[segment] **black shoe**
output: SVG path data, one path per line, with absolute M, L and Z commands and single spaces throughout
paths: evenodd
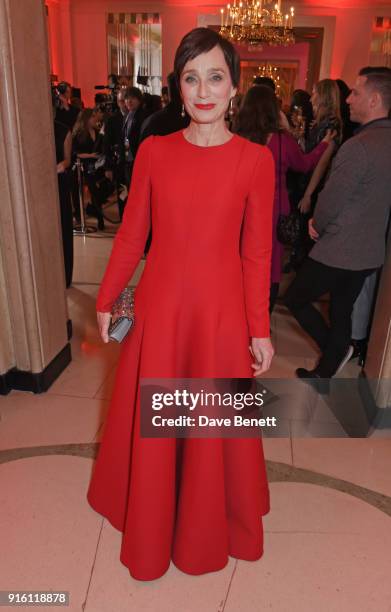
M 296 376 L 305 382 L 311 385 L 318 393 L 323 394 L 329 394 L 329 378 L 323 378 L 320 374 L 315 367 L 313 370 L 308 370 L 304 368 L 296 368 Z
M 350 360 L 358 358 L 358 364 L 361 368 L 364 366 L 368 345 L 367 339 L 362 339 L 358 340 L 352 339 L 351 344 L 353 348 L 353 352 Z
M 100 231 L 104 231 L 105 227 L 104 220 L 102 217 L 99 217 L 98 220 L 98 228 Z

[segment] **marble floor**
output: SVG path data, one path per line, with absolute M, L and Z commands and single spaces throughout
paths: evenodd
M 265 552 L 260 561 L 248 562 L 232 559 L 222 571 L 195 577 L 184 574 L 172 565 L 164 577 L 152 582 L 135 581 L 119 560 L 121 534 L 86 503 L 86 493 L 111 393 L 119 346 L 100 343 L 95 324 L 94 302 L 111 247 L 113 226 L 109 224 L 106 233 L 75 238 L 76 261 L 73 286 L 67 291 L 69 315 L 73 322 L 72 354 L 74 359 L 46 394 L 38 395 L 14 391 L 0 400 L 0 590 L 47 590 L 70 591 L 69 610 L 91 612 L 127 612 L 131 610 L 153 612 L 247 612 L 272 610 L 282 612 L 391 612 L 391 432 L 367 429 L 367 437 L 350 437 L 349 429 L 333 406 L 306 386 L 302 386 L 289 412 L 284 408 L 279 415 L 286 426 L 286 437 L 266 437 L 264 443 L 271 493 L 271 512 L 264 518 Z M 295 367 L 302 365 L 310 367 L 316 358 L 316 350 L 279 303 L 271 321 L 276 354 L 268 379 L 293 380 Z M 341 373 L 341 380 L 357 381 L 360 369 L 351 361 Z M 142 261 L 131 283 L 136 284 L 144 266 Z

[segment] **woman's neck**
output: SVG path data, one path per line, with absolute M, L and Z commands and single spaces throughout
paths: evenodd
M 226 126 L 224 119 L 221 121 L 209 124 L 202 124 L 192 121 L 184 131 L 185 138 L 190 142 L 199 146 L 212 146 L 224 144 L 232 138 L 232 134 Z

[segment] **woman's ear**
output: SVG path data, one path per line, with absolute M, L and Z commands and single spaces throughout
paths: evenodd
M 237 93 L 237 87 L 232 87 L 231 92 L 231 98 L 235 97 Z

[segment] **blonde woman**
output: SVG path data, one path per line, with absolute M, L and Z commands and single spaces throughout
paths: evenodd
M 324 138 L 329 129 L 335 134 L 332 145 L 326 149 L 310 178 L 304 194 L 299 204 L 299 208 L 301 212 L 307 214 L 314 210 L 316 203 L 317 197 L 324 185 L 331 160 L 342 140 L 342 122 L 340 112 L 340 95 L 337 83 L 331 79 L 324 79 L 314 85 L 311 98 L 311 102 L 313 109 L 314 119 L 305 144 L 305 149 L 307 153 L 312 151 Z

